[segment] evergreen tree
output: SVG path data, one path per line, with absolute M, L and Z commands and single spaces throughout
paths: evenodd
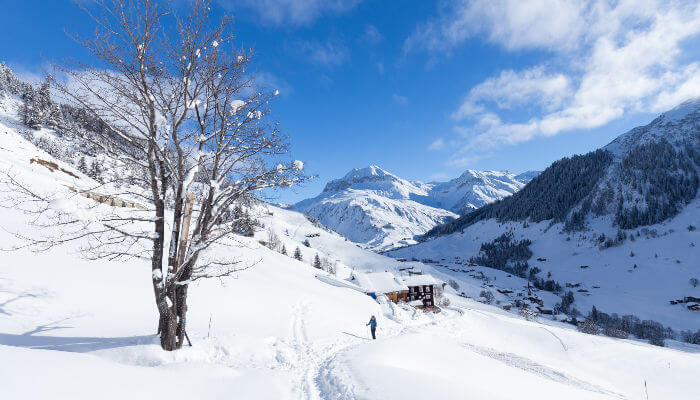
M 79 160 L 78 165 L 77 167 L 79 171 L 87 175 L 88 173 L 88 167 L 84 156 L 81 156 Z
M 313 267 L 317 269 L 322 269 L 321 261 L 319 257 L 318 252 L 315 256 L 313 263 Z
M 258 221 L 251 217 L 247 210 L 244 210 L 240 204 L 236 204 L 229 212 L 227 219 L 234 221 L 235 228 L 235 232 L 241 235 L 248 237 L 254 237 L 256 227 L 261 225 Z
M 93 159 L 90 168 L 87 175 L 99 182 L 102 183 L 104 182 L 102 177 L 103 171 L 101 164 L 97 159 Z
M 288 255 L 287 250 L 285 245 L 283 243 L 280 253 L 284 255 Z
M 303 261 L 303 258 L 299 247 L 297 246 L 294 252 L 294 253 L 293 257 L 297 260 L 299 261 Z
M 37 117 L 36 112 L 34 107 L 29 100 L 25 100 L 22 104 L 20 108 L 19 112 L 22 122 L 26 126 L 36 130 L 42 129 Z

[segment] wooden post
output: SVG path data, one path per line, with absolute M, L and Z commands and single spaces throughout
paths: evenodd
M 214 313 L 210 314 L 209 324 L 207 338 L 211 337 L 210 336 L 211 323 L 213 314 Z
M 649 399 L 648 394 L 647 383 L 645 379 L 644 381 L 645 390 L 646 400 L 648 400 Z
M 186 196 L 185 206 L 184 211 L 180 233 L 179 248 L 178 257 L 178 265 L 182 265 L 184 261 L 185 257 L 185 253 L 187 249 L 187 239 L 189 235 L 189 231 L 192 212 L 194 197 L 194 193 L 188 192 Z

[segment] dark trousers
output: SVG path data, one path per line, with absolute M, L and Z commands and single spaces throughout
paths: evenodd
M 376 328 L 371 328 L 371 332 L 373 340 L 374 339 L 376 339 Z

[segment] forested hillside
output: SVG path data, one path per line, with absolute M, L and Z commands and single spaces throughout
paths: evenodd
M 545 220 L 564 221 L 569 211 L 585 197 L 601 178 L 606 168 L 612 162 L 612 156 L 608 151 L 599 150 L 580 156 L 575 156 L 557 161 L 532 180 L 520 191 L 511 196 L 485 206 L 446 224 L 438 226 L 426 233 L 425 238 L 453 233 L 476 222 L 493 218 L 502 221 L 523 221 L 527 219 L 533 222 L 539 222 Z
M 566 232 L 587 230 L 589 218 L 611 215 L 613 224 L 621 229 L 630 229 L 659 223 L 675 216 L 697 195 L 700 179 L 700 98 L 685 103 L 673 110 L 661 115 L 649 124 L 632 130 L 620 136 L 606 147 L 587 154 L 564 158 L 555 162 L 517 193 L 445 224 L 437 226 L 425 234 L 423 239 L 457 232 L 477 222 L 486 220 L 539 222 L 549 220 L 553 223 L 563 222 Z

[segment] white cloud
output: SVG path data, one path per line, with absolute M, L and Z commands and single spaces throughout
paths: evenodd
M 439 138 L 435 140 L 428 146 L 428 150 L 431 150 L 435 151 L 444 149 L 446 144 L 443 138 Z
M 253 9 L 265 23 L 276 25 L 308 25 L 312 23 L 317 19 L 325 15 L 335 15 L 345 13 L 357 6 L 363 0 L 244 0 L 237 2 L 230 0 L 219 0 L 223 7 L 231 9 L 239 6 L 239 5 Z
M 449 179 L 451 177 L 447 173 L 439 172 L 438 173 L 434 173 L 430 175 L 429 180 L 429 182 L 434 182 L 445 181 Z
M 38 68 L 30 69 L 22 65 L 14 63 L 8 63 L 7 67 L 8 66 L 19 79 L 23 81 L 34 85 L 38 85 L 44 82 L 46 78 L 46 74 L 43 70 L 49 70 L 50 66 L 46 64 Z
M 408 103 L 408 98 L 404 96 L 399 95 L 395 93 L 392 96 L 392 98 L 395 102 L 399 104 L 404 105 Z
M 531 0 L 527 1 L 515 0 L 456 0 L 442 2 L 438 17 L 419 26 L 404 43 L 404 51 L 423 48 L 432 51 L 450 51 L 471 37 L 482 35 L 492 42 L 502 45 L 510 50 L 526 48 L 567 48 L 574 45 L 584 30 L 587 22 L 581 17 L 589 11 L 585 2 L 575 2 L 564 0 Z
M 385 70 L 384 62 L 382 61 L 380 61 L 376 63 L 377 68 L 379 72 L 379 73 L 383 75 Z
M 448 159 L 445 165 L 451 167 L 468 168 L 472 168 L 475 164 L 481 160 L 489 158 L 494 155 L 491 153 L 482 151 L 478 153 L 462 153 L 456 154 Z
M 510 109 L 528 104 L 534 104 L 538 103 L 546 109 L 552 109 L 557 107 L 572 94 L 570 79 L 561 73 L 548 74 L 543 67 L 539 66 L 519 72 L 511 70 L 502 71 L 498 77 L 490 78 L 472 88 L 463 104 L 453 115 L 458 120 L 484 111 L 483 103 L 492 103 L 500 109 Z
M 530 50 L 544 51 L 550 58 L 541 64 L 524 67 L 521 71 L 504 70 L 476 85 L 469 91 L 453 116 L 460 123 L 457 129 L 461 135 L 462 150 L 453 156 L 452 161 L 458 164 L 469 161 L 472 153 L 505 144 L 513 144 L 566 131 L 600 127 L 618 118 L 635 113 L 664 111 L 691 97 L 700 96 L 700 63 L 687 51 L 700 43 L 700 4 L 696 2 L 649 0 L 640 1 L 624 0 L 613 2 L 594 0 L 584 2 L 542 1 L 525 2 L 476 0 L 442 4 L 438 17 L 418 27 L 403 45 L 406 51 L 424 50 L 436 57 L 448 56 L 467 40 L 478 35 L 510 52 Z M 513 110 L 521 112 L 520 120 L 509 120 Z
M 346 63 L 349 59 L 349 50 L 342 42 L 330 39 L 323 42 L 317 41 L 299 41 L 297 48 L 300 53 L 304 55 L 309 62 L 320 66 L 329 67 L 338 66 Z
M 374 25 L 366 25 L 360 40 L 372 45 L 375 45 L 381 42 L 385 38 Z

